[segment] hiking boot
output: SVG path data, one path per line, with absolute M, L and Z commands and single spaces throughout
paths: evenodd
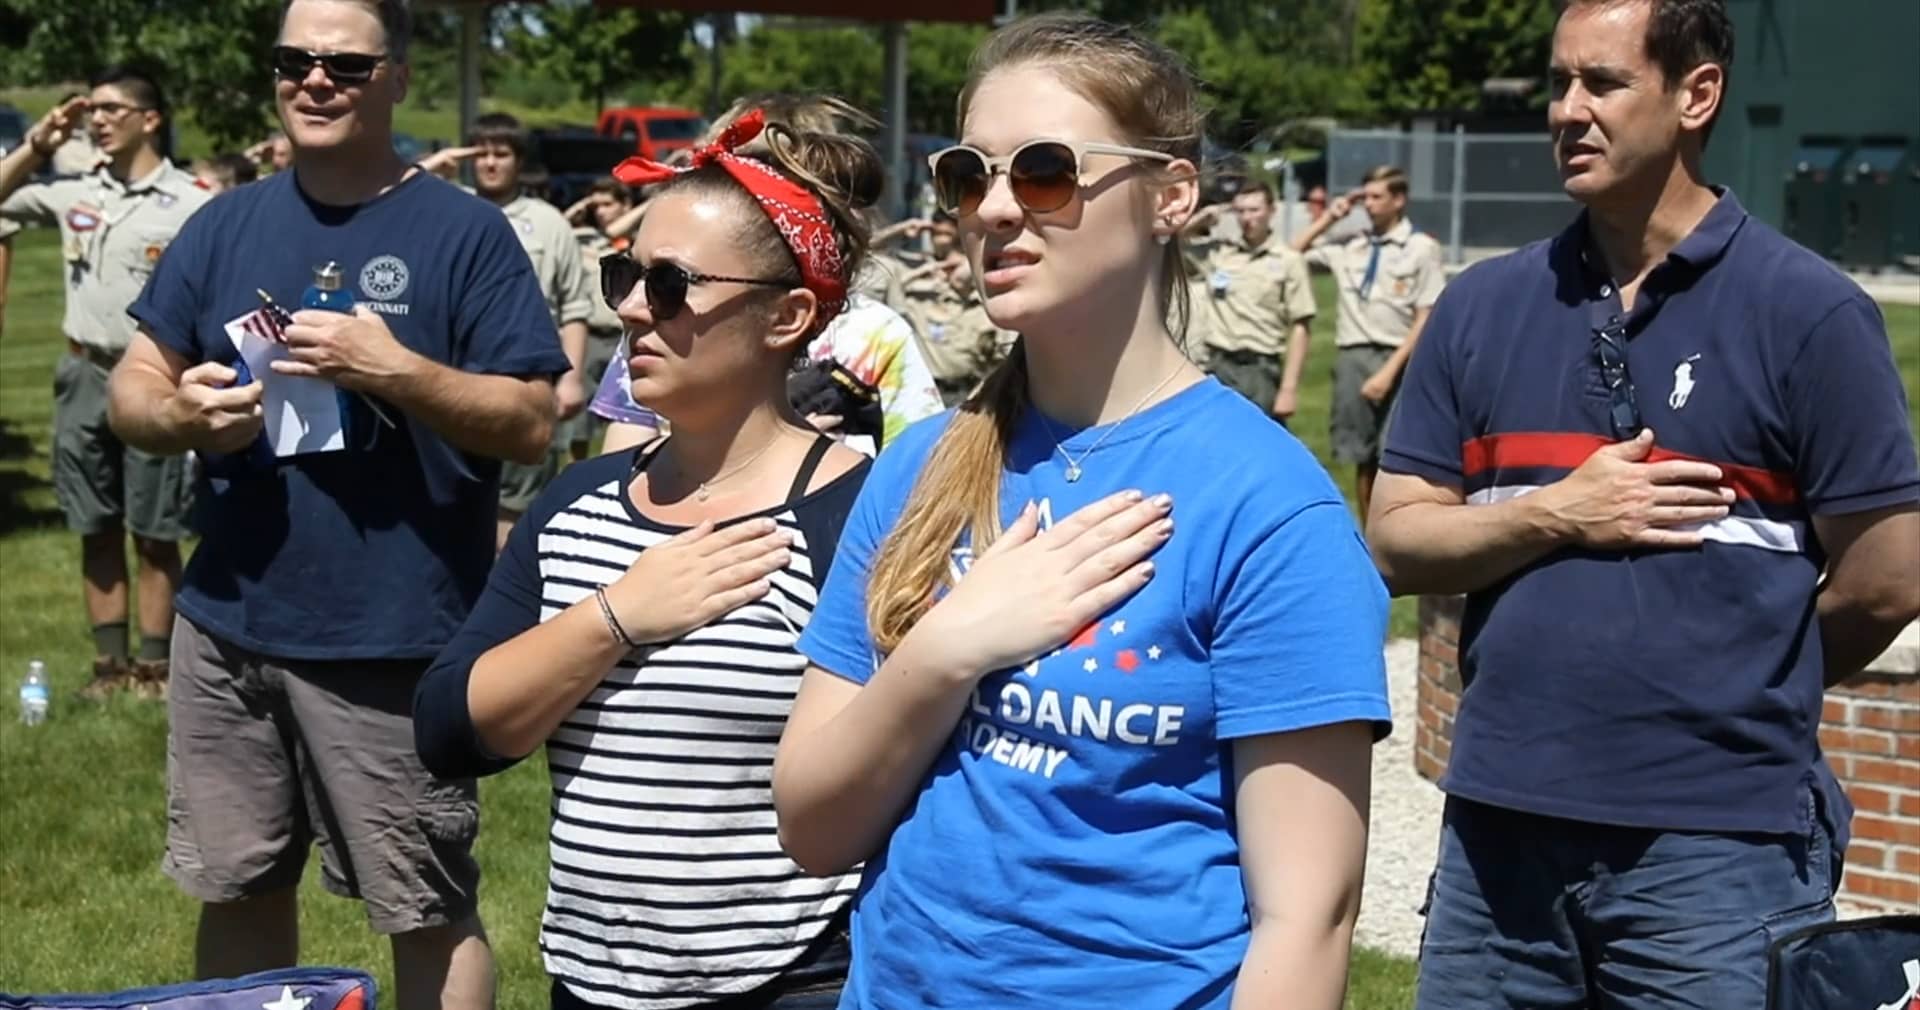
M 132 688 L 135 683 L 133 673 L 127 660 L 110 657 L 100 657 L 94 662 L 92 679 L 78 691 L 79 697 L 91 701 L 104 701 L 114 693 Z
M 144 700 L 166 700 L 169 677 L 169 661 L 164 659 L 155 660 L 137 660 L 132 663 L 130 671 L 131 688 L 135 695 Z

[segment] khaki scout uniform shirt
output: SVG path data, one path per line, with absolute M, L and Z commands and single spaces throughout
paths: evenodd
M 994 326 L 976 294 L 958 292 L 943 276 L 923 275 L 904 285 L 896 284 L 887 302 L 908 319 L 919 339 L 921 349 L 936 383 L 947 386 L 971 386 L 988 374 L 1012 344 L 1015 336 Z
M 1213 350 L 1252 353 L 1276 357 L 1284 356 L 1292 324 L 1313 318 L 1317 311 L 1304 258 L 1273 233 L 1263 243 L 1250 248 L 1240 243 L 1218 243 L 1207 246 L 1201 267 L 1205 298 L 1196 312 L 1208 314 L 1206 342 Z
M 591 308 L 587 321 L 590 335 L 597 337 L 616 338 L 622 334 L 623 324 L 613 307 L 609 305 L 601 294 L 600 259 L 618 249 L 625 250 L 625 244 L 617 246 L 596 227 L 578 227 L 573 229 L 573 235 L 581 257 L 583 274 L 588 289 Z
M 1343 242 L 1318 245 L 1306 252 L 1307 261 L 1328 268 L 1337 283 L 1338 311 L 1335 343 L 1337 347 L 1376 346 L 1395 348 L 1405 342 L 1417 309 L 1435 305 L 1445 282 L 1440 244 L 1429 235 L 1416 231 L 1405 218 L 1378 239 L 1379 257 L 1370 285 L 1366 278 L 1376 239 L 1370 234 L 1357 235 Z
M 559 210 L 542 200 L 521 194 L 502 208 L 532 263 L 540 287 L 556 324 L 588 320 L 592 314 L 595 292 L 583 267 L 573 230 Z
M 187 219 L 212 197 L 190 174 L 166 161 L 142 178 L 122 184 L 103 166 L 84 176 L 22 187 L 0 204 L 0 217 L 22 222 L 57 223 L 61 233 L 67 293 L 62 330 L 69 339 L 108 356 L 119 356 L 127 347 L 139 326 L 125 311 L 139 296 L 161 256 Z

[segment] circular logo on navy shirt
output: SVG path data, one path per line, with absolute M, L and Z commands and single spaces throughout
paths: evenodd
M 364 294 L 375 301 L 392 301 L 405 293 L 411 277 L 407 266 L 398 256 L 384 255 L 367 262 L 360 275 L 360 285 Z

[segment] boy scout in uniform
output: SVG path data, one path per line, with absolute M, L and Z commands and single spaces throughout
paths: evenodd
M 988 318 L 964 258 L 958 254 L 957 225 L 951 216 L 939 211 L 927 224 L 931 250 L 927 262 L 906 273 L 889 291 L 886 299 L 913 327 L 944 404 L 950 407 L 960 402 L 999 361 L 1013 343 L 1014 335 L 998 329 Z
M 20 146 L 0 162 L 0 219 L 59 226 L 67 294 L 63 326 L 68 352 L 56 365 L 52 469 L 55 494 L 69 526 L 82 537 L 84 597 L 95 644 L 93 676 L 80 694 L 97 700 L 123 688 L 152 699 L 165 694 L 174 600 L 181 573 L 180 541 L 188 537 L 193 478 L 187 456 L 157 456 L 123 445 L 107 426 L 107 376 L 134 335 L 136 324 L 126 313 L 184 221 L 210 198 L 190 174 L 166 161 L 159 146 L 168 112 L 162 92 L 150 78 L 116 67 L 95 77 L 90 94 L 72 99 L 41 118 Z M 105 159 L 84 176 L 24 186 L 31 174 L 84 127 Z M 138 565 L 140 648 L 136 659 L 130 651 L 126 533 L 131 532 Z
M 1367 173 L 1360 191 L 1339 198 L 1294 242 L 1312 264 L 1330 269 L 1337 286 L 1336 358 L 1331 421 L 1332 450 L 1336 461 L 1355 465 L 1359 514 L 1363 521 L 1368 512 L 1383 432 L 1400 379 L 1421 330 L 1446 281 L 1440 244 L 1430 236 L 1415 230 L 1405 216 L 1408 186 L 1405 172 L 1392 166 L 1379 166 Z M 1356 199 L 1364 205 L 1373 227 L 1340 243 L 1313 243 L 1351 211 Z
M 574 441 L 582 442 L 581 456 L 590 432 L 583 414 L 588 389 L 582 376 L 589 337 L 587 321 L 598 298 L 582 266 L 576 237 L 562 212 L 548 203 L 523 193 L 521 187 L 528 151 L 528 137 L 518 120 L 506 113 L 490 113 L 477 118 L 467 147 L 446 149 L 421 161 L 421 167 L 431 172 L 443 165 L 467 159 L 474 161 L 475 193 L 501 207 L 531 261 L 559 331 L 561 347 L 573 368 L 554 382 L 558 420 L 547 460 L 534 466 L 507 461 L 502 469 L 497 542 L 502 548 L 514 523 L 571 457 Z
M 595 183 L 587 196 L 570 208 L 566 216 L 574 224 L 573 235 L 580 254 L 591 307 L 587 322 L 588 337 L 580 376 L 586 390 L 596 390 L 619 348 L 624 327 L 615 310 L 600 296 L 600 259 L 611 253 L 629 248 L 629 237 L 612 238 L 606 229 L 633 209 L 633 194 L 622 184 L 608 177 Z M 570 446 L 574 460 L 584 459 L 590 444 L 606 423 L 588 410 L 582 414 Z
M 1197 249 L 1206 283 L 1205 296 L 1193 311 L 1205 320 L 1202 328 L 1212 374 L 1284 424 L 1297 408 L 1297 392 L 1310 341 L 1310 322 L 1317 310 L 1303 257 L 1271 230 L 1275 207 L 1271 189 L 1264 182 L 1248 181 L 1233 198 L 1231 207 L 1242 237 L 1239 242 L 1207 242 Z M 1219 210 L 1210 208 L 1189 225 L 1191 235 L 1219 217 Z

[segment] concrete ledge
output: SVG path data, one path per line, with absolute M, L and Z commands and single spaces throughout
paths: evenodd
M 1920 677 L 1920 622 L 1915 622 L 1907 627 L 1884 653 L 1865 668 L 1867 672 L 1884 676 Z

